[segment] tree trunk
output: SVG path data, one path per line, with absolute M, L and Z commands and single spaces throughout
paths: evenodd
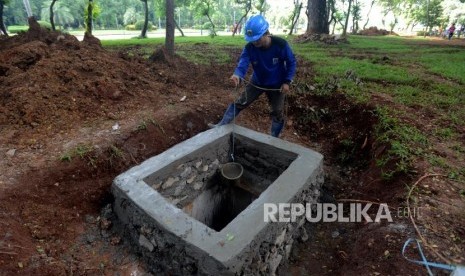
M 177 21 L 175 20 L 174 22 L 176 27 L 181 34 L 182 37 L 186 36 L 185 35 L 179 25 Z
M 307 15 L 308 21 L 306 33 L 309 34 L 329 34 L 329 27 L 327 18 L 326 5 L 326 0 L 308 0 L 306 13 Z
M 174 33 L 175 29 L 174 10 L 174 0 L 166 0 L 166 30 L 165 43 L 165 47 L 167 54 L 171 56 L 171 57 L 174 56 Z
M 352 0 L 350 0 L 348 1 L 349 5 L 347 12 L 347 14 L 344 27 L 343 31 L 342 36 L 346 36 L 347 34 L 347 30 L 350 14 L 351 10 Z
M 369 10 L 367 14 L 367 19 L 363 27 L 364 31 L 365 30 L 367 25 L 368 25 L 370 14 L 372 10 L 373 6 L 375 2 L 375 0 L 372 0 L 371 3 Z
M 235 22 L 234 22 L 235 24 L 234 29 L 232 34 L 233 38 L 237 32 L 238 34 L 238 30 L 241 25 L 244 18 L 246 18 L 252 7 L 252 2 L 251 0 L 247 0 L 243 2 L 241 0 L 241 3 L 245 5 L 245 12 L 243 16 L 241 17 L 237 23 Z M 236 1 L 236 3 L 240 3 L 238 2 Z M 240 29 L 239 32 L 240 34 Z
M 140 37 L 142 38 L 146 38 L 147 37 L 148 21 L 148 4 L 147 0 L 142 0 L 142 1 L 144 4 L 144 11 L 145 15 L 144 19 L 144 23 Z
M 50 21 L 53 32 L 54 31 L 56 30 L 54 20 L 54 14 L 53 9 L 54 5 L 57 0 L 52 0 L 52 2 L 50 6 Z
M 299 6 L 294 9 L 294 14 L 293 12 L 291 23 L 289 35 L 292 35 L 293 33 L 293 31 L 299 19 L 300 14 L 302 7 L 302 3 L 300 3 Z
M 244 18 L 246 18 L 250 10 L 250 9 L 246 11 L 246 12 L 240 19 L 234 28 L 234 30 L 232 36 L 235 36 L 236 33 L 238 33 L 238 29 L 242 24 L 242 20 L 243 22 Z M 240 31 L 239 32 L 240 34 Z
M 4 23 L 3 17 L 4 5 L 2 1 L 0 1 L 0 30 L 3 35 L 8 36 L 8 34 L 5 26 Z
M 335 8 L 333 8 L 333 1 L 327 1 L 326 12 L 326 16 L 328 24 L 328 29 L 330 28 L 332 23 L 336 21 L 335 16 Z
M 29 0 L 23 0 L 23 3 L 25 7 L 28 18 L 33 16 L 32 11 L 31 9 Z
M 89 0 L 87 8 L 86 31 L 89 35 L 92 35 L 93 23 L 92 25 L 93 15 L 93 0 Z
M 356 19 L 353 13 L 352 18 L 352 29 L 351 33 L 354 34 L 356 33 Z M 356 2 L 353 3 L 356 5 Z M 355 1 L 357 0 L 352 0 Z
M 213 22 L 208 13 L 206 15 L 208 19 L 212 26 L 212 34 L 213 36 L 217 36 L 215 29 L 215 26 Z

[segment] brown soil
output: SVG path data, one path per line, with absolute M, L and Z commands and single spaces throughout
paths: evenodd
M 101 215 L 102 209 L 112 201 L 110 189 L 113 178 L 129 168 L 206 129 L 206 124 L 219 119 L 227 103 L 233 99 L 228 77 L 234 65 L 195 65 L 179 57 L 168 59 L 160 50 L 148 61 L 124 51 L 112 52 L 103 49 L 95 38 L 87 37 L 82 43 L 69 35 L 32 28 L 29 32 L 0 41 L 0 169 L 0 275 L 135 275 L 146 272 L 144 267 L 117 233 L 111 231 L 111 222 Z M 321 97 L 308 93 L 295 93 L 289 97 L 288 122 L 282 138 L 317 150 L 325 155 L 326 180 L 325 195 L 328 200 L 349 198 L 385 202 L 395 207 L 405 205 L 405 184 L 411 184 L 413 180 L 406 177 L 388 183 L 381 180 L 380 173 L 373 160 L 386 146 L 374 143 L 373 126 L 376 122 L 372 107 L 353 104 L 338 92 L 330 97 Z M 310 238 L 298 244 L 293 252 L 289 266 L 281 268 L 281 275 L 346 274 L 378 275 L 397 274 L 422 274 L 424 269 L 404 260 L 400 253 L 403 243 L 414 231 L 408 219 L 394 217 L 394 224 L 331 223 L 308 225 Z M 238 124 L 263 132 L 269 129 L 268 107 L 264 97 L 238 117 Z M 297 83 L 311 83 L 313 72 L 311 64 L 299 60 Z M 451 252 L 449 258 L 463 262 L 463 246 Z M 454 228 L 456 236 L 464 239 L 463 223 Z M 432 227 L 445 227 L 445 222 L 430 220 Z M 240 52 L 234 49 L 231 53 L 235 60 Z M 204 52 L 208 45 L 200 45 Z M 442 237 L 433 237 L 440 243 Z

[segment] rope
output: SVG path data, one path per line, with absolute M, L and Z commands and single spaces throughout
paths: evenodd
M 236 100 L 234 100 L 233 105 L 233 121 L 232 138 L 232 145 L 231 158 L 234 163 L 235 161 L 235 157 L 234 159 L 235 153 L 235 128 L 236 110 Z M 236 93 L 238 90 L 238 86 L 236 86 L 233 93 Z M 237 96 L 240 97 L 240 96 L 241 95 Z
M 240 95 L 237 96 L 237 100 L 234 100 L 233 105 L 233 120 L 232 141 L 232 145 L 231 158 L 234 163 L 235 161 L 235 129 L 236 109 L 236 101 L 240 99 L 241 96 L 239 93 L 236 93 Z M 243 78 L 238 78 L 241 80 L 247 85 L 250 85 L 258 89 L 260 89 L 266 91 L 279 91 L 283 90 L 281 88 L 277 89 L 271 89 L 258 86 L 247 80 Z M 245 102 L 249 101 L 248 100 L 248 97 L 247 90 L 245 92 Z M 236 86 L 234 90 L 235 94 L 238 90 L 238 86 Z M 286 98 L 284 98 L 284 106 L 286 102 L 285 103 Z M 287 114 L 287 109 L 286 111 L 286 116 Z
M 241 78 L 239 79 L 241 80 L 246 84 L 248 84 L 258 89 L 266 91 L 280 91 L 283 89 L 279 88 L 276 88 L 274 89 L 261 87 L 254 84 L 250 81 L 245 80 L 247 79 Z
M 405 243 L 402 250 L 402 254 L 405 259 L 411 262 L 425 266 L 428 272 L 428 275 L 432 276 L 434 275 L 432 272 L 430 267 L 433 267 L 448 270 L 453 270 L 457 267 L 453 265 L 441 264 L 432 262 L 428 262 L 423 252 L 420 244 L 418 240 L 411 238 L 409 238 Z M 411 242 L 416 242 L 418 249 L 419 252 L 422 260 L 421 261 L 417 260 L 413 260 L 406 257 L 405 255 L 405 251 L 407 247 Z
M 249 85 L 258 89 L 265 91 L 278 91 L 282 92 L 282 87 L 273 89 L 271 88 L 266 88 L 258 86 L 249 81 L 244 78 L 239 78 L 239 80 L 247 85 Z M 288 107 L 286 94 L 284 94 L 283 104 L 283 108 L 284 118 L 286 118 L 287 120 L 288 112 Z M 233 135 L 234 135 L 235 115 L 235 108 L 236 101 L 234 101 L 234 109 L 233 128 Z M 246 91 L 245 93 L 245 102 L 249 101 L 248 100 L 248 96 Z M 238 87 L 236 86 L 234 91 L 236 92 Z M 234 146 L 234 136 L 233 138 L 233 148 Z M 238 99 L 241 98 L 239 94 Z M 234 162 L 234 158 L 232 155 L 233 160 Z

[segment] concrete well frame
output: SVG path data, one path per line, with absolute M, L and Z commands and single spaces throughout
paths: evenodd
M 166 272 L 177 275 L 193 274 L 198 275 L 271 275 L 275 273 L 278 266 L 288 259 L 294 240 L 301 234 L 301 227 L 305 221 L 305 217 L 290 223 L 264 221 L 264 203 L 316 203 L 320 194 L 320 188 L 323 182 L 323 156 L 315 151 L 239 126 L 226 125 L 203 132 L 132 168 L 115 178 L 112 187 L 112 192 L 115 197 L 113 208 L 124 230 L 125 234 L 147 262 L 150 270 L 157 272 Z M 283 173 L 244 210 L 219 232 L 215 231 L 190 216 L 174 205 L 144 181 L 149 176 L 193 154 L 208 150 L 209 145 L 223 141 L 227 144 L 233 131 L 237 135 L 254 141 L 257 147 L 265 145 L 295 154 L 296 158 Z

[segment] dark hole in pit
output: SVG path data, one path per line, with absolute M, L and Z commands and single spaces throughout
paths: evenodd
M 225 227 L 238 215 L 259 196 L 252 191 L 247 190 L 248 185 L 246 177 L 238 180 L 228 180 L 223 177 L 220 172 L 216 172 L 207 183 L 207 188 L 191 203 L 184 207 L 184 211 L 197 220 L 203 223 L 209 227 L 217 231 L 221 231 Z
M 188 215 L 215 230 L 220 231 L 230 223 L 271 185 L 290 165 L 297 158 L 296 154 L 279 148 L 267 143 L 262 143 L 241 135 L 235 134 L 234 151 L 232 151 L 232 145 L 231 136 L 226 136 L 211 143 L 183 158 L 174 162 L 146 177 L 144 181 Z M 221 168 L 232 161 L 241 164 L 241 177 L 239 181 L 225 179 L 221 173 Z M 238 172 L 234 169 L 225 174 L 223 169 L 223 175 L 234 175 Z

